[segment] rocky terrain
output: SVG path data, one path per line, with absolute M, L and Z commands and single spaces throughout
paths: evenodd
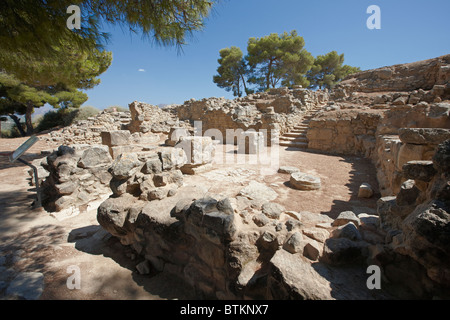
M 120 242 L 115 248 L 133 258 L 133 270 L 141 276 L 170 275 L 192 290 L 194 297 L 206 299 L 337 299 L 450 298 L 450 215 L 449 211 L 450 111 L 450 55 L 435 59 L 365 71 L 348 77 L 331 91 L 311 91 L 300 87 L 275 89 L 233 100 L 213 98 L 160 108 L 139 102 L 129 104 L 130 112 L 102 112 L 98 116 L 40 138 L 49 144 L 44 157 L 32 162 L 38 167 L 45 211 L 59 221 L 69 221 L 95 212 L 95 218 L 102 229 L 78 237 L 87 240 L 111 238 Z M 367 266 L 378 266 L 381 271 L 381 290 L 367 287 Z M 300 128 L 306 132 L 294 145 L 281 146 L 279 136 L 297 135 Z M 339 162 L 349 164 L 351 175 L 342 181 L 338 179 Z

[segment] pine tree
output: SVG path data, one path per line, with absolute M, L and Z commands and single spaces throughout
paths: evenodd
M 332 51 L 324 55 L 320 55 L 315 58 L 314 64 L 310 71 L 308 72 L 307 77 L 310 83 L 310 88 L 315 88 L 319 87 L 321 89 L 323 88 L 332 89 L 335 85 L 337 83 L 350 74 L 361 71 L 359 67 L 352 67 L 347 65 L 343 65 L 344 59 L 344 54 L 339 55 L 336 51 Z
M 247 95 L 250 91 L 247 87 L 246 80 L 248 69 L 246 62 L 243 58 L 243 54 L 240 48 L 233 46 L 230 48 L 221 49 L 219 53 L 221 58 L 219 60 L 218 58 L 219 66 L 217 70 L 218 74 L 213 77 L 213 82 L 217 84 L 221 88 L 225 88 L 226 91 L 233 91 L 234 96 L 241 97 L 244 91 Z
M 303 38 L 294 30 L 289 33 L 285 32 L 281 35 L 273 33 L 268 36 L 260 38 L 250 38 L 247 47 L 248 54 L 246 58 L 251 70 L 251 74 L 249 82 L 258 85 L 260 91 L 264 91 L 270 88 L 274 88 L 280 84 L 285 85 L 306 84 L 305 73 L 313 66 L 314 59 L 310 53 L 304 49 L 305 43 Z

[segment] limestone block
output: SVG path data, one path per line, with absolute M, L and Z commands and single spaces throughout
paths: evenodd
M 212 141 L 211 137 L 190 136 L 188 137 L 181 137 L 179 143 L 175 147 L 183 150 L 186 155 L 187 164 L 192 164 L 199 165 L 208 163 L 212 163 L 215 153 L 215 146 Z
M 360 185 L 358 192 L 358 197 L 363 198 L 369 198 L 373 196 L 373 189 L 370 184 L 366 183 L 364 183 Z
M 297 172 L 296 172 L 291 174 L 290 180 L 290 184 L 293 188 L 301 190 L 315 190 L 320 189 L 321 185 L 321 181 L 319 177 L 313 176 L 305 173 Z
M 113 131 L 109 131 L 101 132 L 101 136 L 102 142 L 103 145 L 107 145 L 108 147 L 121 146 L 128 145 L 130 142 L 131 135 L 130 131 L 126 130 L 117 130 Z

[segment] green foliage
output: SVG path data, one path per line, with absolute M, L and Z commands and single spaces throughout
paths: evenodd
M 248 82 L 258 85 L 260 91 L 264 91 L 270 88 L 274 88 L 279 84 L 286 85 L 304 84 L 307 82 L 303 75 L 313 66 L 314 59 L 310 53 L 304 49 L 305 41 L 295 30 L 289 33 L 285 32 L 280 35 L 273 33 L 268 36 L 260 38 L 249 38 L 247 48 L 248 54 L 246 58 L 251 69 L 251 75 Z
M 73 0 L 69 1 L 53 0 L 40 1 L 32 0 L 1 0 L 0 6 L 0 68 L 24 81 L 29 79 L 23 77 L 24 73 L 21 67 L 24 63 L 30 65 L 37 61 L 41 63 L 45 61 L 56 62 L 61 66 L 65 63 L 69 63 L 74 56 L 67 56 L 67 52 L 92 52 L 102 48 L 109 38 L 108 34 L 101 31 L 100 26 L 104 24 L 117 25 L 125 29 L 129 29 L 130 33 L 140 33 L 144 38 L 148 38 L 161 45 L 183 45 L 190 34 L 203 28 L 203 21 L 209 14 L 214 1 L 208 0 L 132 1 L 100 0 Z M 65 24 L 70 15 L 66 12 L 68 5 L 78 5 L 81 10 L 81 17 L 82 27 L 78 30 L 69 30 Z
M 53 110 L 46 113 L 40 119 L 36 119 L 36 130 L 39 132 L 47 130 L 61 126 L 68 126 L 73 124 L 81 120 L 86 120 L 90 117 L 94 117 L 101 111 L 96 108 L 91 106 L 85 106 L 77 109 L 73 108 L 65 108 L 54 111 Z
M 257 91 L 263 92 L 278 86 L 291 87 L 295 85 L 312 88 L 333 88 L 335 84 L 342 80 L 349 75 L 361 71 L 360 68 L 347 65 L 343 65 L 344 59 L 344 54 L 340 55 L 333 51 L 323 56 L 319 55 L 316 59 L 304 48 L 305 44 L 304 39 L 294 30 L 289 33 L 285 32 L 281 35 L 274 33 L 261 38 L 252 38 L 248 39 L 247 55 L 244 59 L 241 49 L 234 47 L 227 48 L 220 50 L 219 66 L 217 70 L 218 74 L 213 77 L 213 81 L 219 87 L 232 92 L 236 96 L 241 96 L 243 92 L 247 94 Z M 254 84 L 256 88 L 249 88 L 247 84 Z
M 226 48 L 219 51 L 220 59 L 218 59 L 219 65 L 217 70 L 218 74 L 213 77 L 213 82 L 217 84 L 218 87 L 223 88 L 227 91 L 233 91 L 234 96 L 241 97 L 243 92 L 249 93 L 248 91 L 245 78 L 248 72 L 248 68 L 246 62 L 243 58 L 243 54 L 240 48 L 233 46 L 230 48 Z M 241 90 L 243 86 L 244 90 Z
M 340 81 L 348 75 L 357 72 L 361 71 L 359 68 L 346 65 L 343 65 L 344 59 L 344 54 L 339 55 L 336 51 L 332 51 L 325 55 L 320 55 L 315 58 L 314 64 L 310 71 L 308 72 L 307 77 L 310 82 L 310 87 L 313 88 L 319 87 L 320 89 L 325 88 L 331 89 Z

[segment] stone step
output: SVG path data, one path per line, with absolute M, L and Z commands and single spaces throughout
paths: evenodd
M 279 145 L 281 146 L 297 148 L 306 149 L 308 147 L 308 143 L 304 142 L 284 142 L 280 141 Z
M 306 137 L 288 137 L 282 136 L 281 138 L 280 136 L 280 141 L 284 141 L 297 142 L 306 142 L 308 141 Z
M 299 130 L 293 129 L 295 130 L 292 130 L 288 133 L 290 133 L 298 135 L 306 135 L 307 131 L 308 130 Z
M 282 136 L 291 137 L 306 137 L 306 133 L 302 132 L 296 132 L 292 131 L 288 133 L 286 133 Z

